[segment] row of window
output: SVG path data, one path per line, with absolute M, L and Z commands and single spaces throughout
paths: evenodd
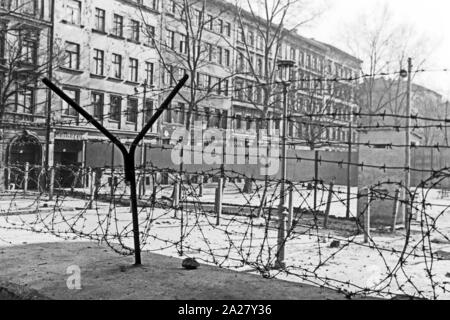
M 126 121 L 130 123 L 136 124 L 138 119 L 139 99 L 134 97 L 128 97 L 126 100 L 126 107 L 123 111 L 123 96 L 113 94 L 109 95 L 110 107 L 109 114 L 105 114 L 104 110 L 105 104 L 105 94 L 100 92 L 92 91 L 90 95 L 91 97 L 91 101 L 89 106 L 85 107 L 95 118 L 101 121 L 108 119 L 111 121 L 120 122 L 122 118 L 122 113 L 124 113 L 126 117 Z M 63 116 L 74 117 L 78 117 L 78 113 L 64 101 L 61 99 L 61 112 Z M 152 99 L 146 99 L 144 113 L 145 121 L 149 121 L 154 111 L 154 103 Z M 80 103 L 80 89 L 64 88 L 64 92 L 71 98 L 78 103 Z
M 254 71 L 254 73 L 258 76 L 263 76 L 264 74 L 264 59 L 262 56 L 258 56 L 250 55 L 247 59 L 247 57 L 243 52 L 239 52 L 237 55 L 236 60 L 236 69 L 240 71 L 238 72 L 245 73 Z M 272 71 L 272 60 L 270 60 L 268 64 L 268 69 Z M 255 62 L 256 59 L 256 64 Z
M 0 3 L 0 7 L 18 13 L 30 15 L 37 15 L 39 12 L 38 0 L 1 0 Z M 41 13 L 43 13 L 43 9 L 41 9 Z
M 105 94 L 93 91 L 91 94 L 91 104 L 85 108 L 97 119 L 101 121 L 108 119 L 112 121 L 120 122 L 122 118 L 123 106 L 123 96 L 110 94 L 110 108 L 108 116 L 104 111 L 105 101 Z M 216 128 L 227 129 L 228 113 L 229 112 L 212 108 L 204 108 L 193 113 L 193 120 L 197 122 L 201 121 L 207 125 L 207 128 Z M 25 87 L 17 90 L 16 101 L 16 113 L 33 114 L 33 90 L 29 88 Z M 164 122 L 174 124 L 185 125 L 187 117 L 187 111 L 186 104 L 179 102 L 175 107 L 173 103 L 165 113 L 163 119 Z M 312 130 L 313 134 L 319 135 L 324 139 L 334 141 L 342 141 L 346 142 L 348 138 L 348 132 L 341 128 L 321 128 L 317 127 Z M 256 130 L 256 117 L 252 114 L 246 114 L 236 113 L 234 117 L 234 129 L 239 130 Z M 138 119 L 139 99 L 129 96 L 126 100 L 126 108 L 124 114 L 128 123 L 136 124 Z M 288 131 L 289 137 L 296 138 L 304 138 L 304 135 L 309 135 L 310 126 L 289 120 L 289 126 Z M 326 112 L 335 112 L 335 118 L 350 121 L 351 119 L 351 113 L 340 104 L 333 109 L 327 109 Z M 154 110 L 154 102 L 150 99 L 146 99 L 144 113 L 145 121 L 149 120 L 153 114 Z M 64 116 L 77 117 L 77 112 L 65 102 L 61 100 L 61 111 Z M 64 88 L 66 94 L 80 104 L 80 92 L 78 89 Z M 273 120 L 274 129 L 280 129 L 280 124 L 281 120 Z M 277 119 L 277 114 L 273 116 Z
M 326 60 L 323 56 L 313 52 L 309 52 L 299 48 L 296 48 L 283 42 L 278 49 L 276 43 L 272 46 L 270 54 L 273 55 L 273 50 L 278 50 L 277 55 L 277 58 L 288 59 L 296 62 L 298 66 L 310 70 L 314 72 L 323 74 L 325 71 L 330 75 L 343 79 L 358 78 L 358 72 L 353 73 L 351 69 L 343 66 L 330 60 Z M 238 44 L 245 44 L 247 48 L 252 49 L 252 48 L 256 49 L 256 52 L 264 50 L 265 43 L 262 36 L 258 32 L 253 31 L 251 27 L 247 27 L 245 31 L 242 27 L 239 27 L 237 40 Z M 238 65 L 242 65 L 242 70 L 246 69 L 244 59 L 239 57 Z M 262 70 L 259 63 L 257 69 Z M 249 60 L 254 59 L 250 55 Z
M 288 137 L 293 138 L 305 139 L 305 137 L 318 136 L 317 138 L 325 139 L 331 141 L 336 141 L 347 142 L 348 138 L 348 130 L 340 128 L 327 128 L 308 125 L 299 122 L 289 121 L 288 126 Z M 256 130 L 256 122 L 254 117 L 250 114 L 241 114 L 239 113 L 234 115 L 234 129 L 237 130 L 246 130 L 244 131 Z M 281 120 L 273 120 L 273 126 L 275 130 L 279 130 L 280 126 Z
M 204 10 L 194 9 L 196 10 L 188 10 L 189 14 L 195 15 L 188 19 L 195 22 L 194 23 L 198 25 L 203 27 L 208 30 L 231 38 L 232 29 L 231 31 L 231 23 L 225 21 L 219 17 L 215 17 L 211 14 L 207 14 Z M 173 0 L 168 0 L 167 12 L 170 14 L 180 18 L 183 22 L 185 20 L 186 14 L 184 2 L 180 4 Z
M 193 121 L 205 123 L 207 128 L 227 129 L 228 112 L 218 109 L 205 107 L 198 110 L 193 114 Z M 180 102 L 174 107 L 173 105 L 166 110 L 163 119 L 164 122 L 174 124 L 185 125 L 187 120 L 187 108 L 185 103 Z
M 224 79 L 200 72 L 198 72 L 196 81 L 197 83 L 197 87 L 199 90 L 203 90 L 207 93 L 211 93 L 225 96 L 229 96 L 230 84 L 229 79 Z M 171 65 L 167 65 L 163 68 L 163 72 L 161 73 L 162 81 L 162 86 L 173 86 L 177 80 L 183 77 L 187 72 L 185 69 L 177 67 Z
M 253 49 L 262 50 L 264 49 L 264 45 L 265 43 L 262 36 L 258 33 L 257 32 L 255 36 L 255 31 L 248 29 L 246 33 L 243 28 L 240 26 L 238 27 L 237 40 L 238 44 L 244 44 L 250 49 L 255 48 Z
M 66 42 L 65 61 L 64 65 L 67 69 L 76 70 L 80 70 L 80 45 L 76 43 Z M 94 49 L 93 52 L 91 64 L 91 73 L 97 76 L 106 76 L 105 69 L 106 60 L 104 50 L 98 49 Z M 121 80 L 123 79 L 123 75 L 124 59 L 122 55 L 116 53 L 112 53 L 110 62 L 111 64 L 111 72 L 110 77 Z M 139 82 L 139 60 L 131 57 L 128 60 L 128 81 L 135 82 Z M 154 63 L 150 62 L 145 62 L 145 78 L 148 85 L 153 85 L 154 79 Z
M 227 49 L 220 46 L 205 42 L 203 46 L 199 46 L 196 48 L 197 52 L 196 56 L 204 57 L 204 60 L 208 60 L 210 62 L 214 62 L 227 67 L 231 66 L 231 51 Z M 172 50 L 176 50 L 180 53 L 184 54 L 188 54 L 190 49 L 188 46 L 188 40 L 187 36 L 176 32 L 175 31 L 167 30 L 166 41 L 166 46 Z M 176 40 L 179 39 L 178 46 L 176 46 Z
M 8 57 L 12 63 L 16 63 L 20 62 L 32 65 L 37 65 L 38 54 L 39 33 L 34 30 L 28 29 L 24 27 L 19 29 L 15 28 L 8 29 L 5 22 L 0 22 L 0 59 L 4 59 L 6 54 L 13 55 Z M 6 42 L 7 36 L 14 38 Z
M 297 61 L 299 66 L 309 69 L 315 72 L 322 73 L 326 70 L 329 75 L 333 75 L 340 78 L 347 79 L 355 78 L 359 75 L 353 72 L 350 68 L 345 67 L 338 63 L 334 63 L 330 60 L 325 61 L 325 58 L 315 53 L 302 50 L 283 43 L 278 51 L 278 57 Z M 216 18 L 209 14 L 204 18 L 204 11 L 195 9 L 197 20 L 203 22 L 206 28 L 224 35 L 231 36 L 231 24 L 218 17 Z M 263 50 L 264 42 L 263 37 L 249 27 L 246 32 L 239 26 L 237 43 L 246 43 L 248 47 Z M 67 21 L 73 24 L 81 25 L 81 1 L 75 0 L 69 0 L 66 9 L 66 13 Z M 166 45 L 175 50 L 186 53 L 188 49 L 186 45 L 186 36 L 180 35 L 181 39 L 178 48 L 175 48 L 175 31 L 168 31 Z M 124 38 L 124 17 L 114 13 L 111 34 L 114 36 Z M 94 30 L 101 32 L 106 32 L 106 13 L 104 9 L 95 8 L 95 23 Z M 139 21 L 130 18 L 128 39 L 135 42 L 140 42 L 141 26 Z M 217 57 L 218 63 L 228 66 L 230 65 L 230 52 L 218 47 Z M 145 45 L 153 46 L 155 31 L 154 26 L 147 26 L 143 33 L 146 35 Z M 183 17 L 182 13 L 177 11 L 178 6 L 182 8 L 184 4 L 177 5 L 176 1 L 169 1 L 168 12 Z M 214 61 L 213 54 L 214 49 L 210 48 L 209 53 L 210 61 Z M 262 75 L 262 63 L 259 63 L 257 68 Z M 242 58 L 238 66 L 245 66 Z M 157 1 L 153 4 L 157 7 Z M 246 68 L 239 68 L 243 70 Z
M 236 79 L 235 84 L 235 94 L 234 96 L 236 100 L 251 103 L 262 104 L 265 98 L 265 94 L 263 88 L 252 81 L 245 81 L 241 79 Z
M 126 28 L 125 27 L 125 18 L 121 15 L 117 14 L 113 14 L 112 25 L 110 29 L 110 34 L 115 37 L 122 38 L 127 37 L 128 40 L 138 43 L 141 41 L 141 32 L 145 37 L 144 45 L 151 46 L 154 44 L 155 27 L 149 25 L 141 26 L 141 24 L 138 20 L 130 19 Z M 65 21 L 75 25 L 81 25 L 81 13 L 82 5 L 81 1 L 73 0 L 68 0 L 66 7 Z M 106 11 L 101 8 L 95 8 L 94 22 L 93 30 L 97 32 L 106 33 Z M 128 33 L 126 36 L 124 31 L 127 28 Z

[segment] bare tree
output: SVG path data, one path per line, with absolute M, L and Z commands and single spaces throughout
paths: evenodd
M 235 83 L 235 88 L 238 98 L 243 95 L 240 90 L 252 91 L 256 88 L 255 92 L 248 92 L 246 101 L 260 114 L 256 122 L 257 142 L 261 142 L 260 130 L 267 129 L 267 136 L 271 135 L 269 123 L 269 117 L 277 118 L 276 114 L 281 114 L 281 103 L 282 87 L 279 82 L 277 60 L 282 57 L 282 43 L 290 33 L 296 33 L 298 28 L 310 22 L 320 14 L 322 10 L 317 10 L 310 2 L 298 0 L 262 0 L 254 1 L 247 0 L 236 2 L 235 7 L 236 24 L 238 28 L 235 50 L 237 57 Z M 252 179 L 246 179 L 244 191 L 251 192 L 252 188 Z M 295 104 L 295 92 L 290 95 L 290 101 Z M 254 86 L 237 85 L 246 82 L 252 82 Z
M 232 73 L 231 52 L 225 57 L 223 49 L 227 42 L 224 38 L 231 35 L 231 26 L 229 31 L 225 31 L 224 20 L 218 19 L 229 10 L 229 6 L 218 6 L 210 1 L 202 0 L 180 0 L 167 3 L 171 8 L 165 8 L 165 25 L 167 29 L 162 32 L 164 38 L 158 40 L 154 35 L 151 21 L 147 20 L 141 9 L 144 32 L 151 39 L 160 59 L 160 65 L 163 76 L 163 86 L 172 86 L 184 74 L 188 74 L 190 78 L 187 86 L 179 93 L 187 106 L 185 124 L 187 131 L 190 132 L 192 126 L 193 114 L 205 114 L 198 107 L 212 98 L 216 103 L 220 100 L 229 100 Z M 227 63 L 222 63 L 221 69 L 223 77 L 217 77 L 205 72 L 219 58 L 223 60 L 228 59 Z M 176 110 L 181 113 L 184 110 Z M 221 21 L 220 26 L 217 21 Z
M 408 57 L 414 57 L 415 68 L 420 69 L 424 64 L 429 54 L 424 43 L 430 42 L 418 33 L 410 24 L 396 22 L 395 18 L 388 5 L 379 8 L 371 8 L 369 12 L 363 13 L 344 27 L 342 36 L 349 51 L 364 61 L 363 70 L 364 79 L 360 86 L 359 97 L 363 113 L 374 115 L 385 111 L 394 114 L 403 114 L 402 103 L 406 97 L 406 87 L 403 79 L 399 76 L 399 71 L 405 69 Z M 373 125 L 376 120 L 372 115 L 361 119 L 366 125 Z M 378 80 L 383 77 L 382 88 Z M 394 124 L 398 125 L 400 120 L 398 118 Z
M 260 111 L 261 119 L 267 119 L 281 92 L 279 83 L 277 81 L 278 72 L 277 59 L 281 57 L 281 47 L 286 35 L 292 32 L 296 32 L 298 28 L 310 22 L 319 15 L 322 11 L 312 10 L 309 2 L 298 0 L 262 0 L 254 1 L 246 0 L 236 2 L 236 20 L 239 32 L 237 41 L 239 46 L 235 48 L 237 56 L 236 68 L 239 73 L 235 75 L 255 82 L 255 87 L 262 91 L 258 98 L 249 100 L 255 109 Z M 245 28 L 252 22 L 254 27 L 249 36 L 244 33 Z M 255 46 L 260 50 L 259 57 L 255 59 Z M 265 127 L 267 122 L 263 121 L 259 125 Z M 299 14 L 303 16 L 299 18 Z
M 2 146 L 0 150 L 0 187 L 4 186 L 3 170 L 5 158 L 4 152 L 5 142 L 3 138 L 6 127 L 19 128 L 21 123 L 31 123 L 36 122 L 36 116 L 45 116 L 47 101 L 47 91 L 38 79 L 47 76 L 52 65 L 56 66 L 62 58 L 59 49 L 54 56 L 50 57 L 48 51 L 49 41 L 50 29 L 45 25 L 28 18 L 30 15 L 34 17 L 37 11 L 36 2 L 31 0 L 13 2 L 7 1 L 1 2 L 0 13 L 0 138 Z

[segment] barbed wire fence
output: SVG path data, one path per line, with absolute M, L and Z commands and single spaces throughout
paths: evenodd
M 449 297 L 448 265 L 450 241 L 449 192 L 450 168 L 445 161 L 421 167 L 422 159 L 410 168 L 392 163 L 365 162 L 356 156 L 349 162 L 345 151 L 340 158 L 327 157 L 327 151 L 320 152 L 318 157 L 307 151 L 291 151 L 285 159 L 278 156 L 278 161 L 288 161 L 287 198 L 286 218 L 278 213 L 281 179 L 278 175 L 266 177 L 261 174 L 258 155 L 255 162 L 246 147 L 234 156 L 246 159 L 243 165 L 176 165 L 171 161 L 175 146 L 147 145 L 144 152 L 149 152 L 146 163 L 137 163 L 139 233 L 142 250 L 174 256 L 193 257 L 204 263 L 245 272 L 254 272 L 264 277 L 285 279 L 338 290 L 350 298 L 361 294 L 385 297 L 404 295 L 433 299 Z M 16 232 L 30 232 L 72 241 L 87 240 L 105 244 L 119 254 L 133 255 L 133 226 L 130 217 L 130 189 L 127 185 L 123 163 L 106 165 L 89 167 L 60 165 L 55 167 L 54 198 L 49 201 L 46 168 L 31 164 L 11 164 L 5 170 L 7 190 L 0 199 L 0 242 L 13 245 Z M 432 150 L 443 155 L 449 147 L 437 144 L 433 146 L 407 145 L 393 141 L 381 144 L 368 141 L 352 141 L 347 152 L 356 153 L 352 148 L 360 148 L 359 154 L 371 149 L 381 153 L 396 150 L 400 153 L 406 148 L 417 150 Z M 380 175 L 368 184 L 353 180 L 348 193 L 348 180 L 320 172 L 346 171 L 347 166 L 351 168 L 352 176 L 359 176 L 369 169 Z M 354 125 L 354 130 L 372 130 L 389 129 L 394 132 L 408 127 L 382 124 L 387 117 L 405 119 L 405 116 L 382 113 L 369 116 L 381 119 L 374 125 Z M 414 129 L 429 127 L 440 129 L 447 127 L 450 120 L 413 115 Z M 406 188 L 401 179 L 385 178 L 384 173 L 409 171 L 414 174 L 413 185 Z M 289 122 L 312 124 L 315 114 L 287 118 Z M 192 148 L 192 157 L 203 157 L 212 151 L 203 145 L 199 148 Z M 285 265 L 275 267 L 281 245 L 285 251 Z M 375 218 L 387 206 L 390 212 L 382 212 L 389 222 L 379 224 Z M 347 128 L 348 125 L 330 122 L 321 124 L 325 128 Z M 286 224 L 286 232 L 280 243 L 279 231 L 280 219 Z M 408 207 L 413 214 L 401 220 L 401 207 Z M 327 142 L 328 146 L 346 147 L 346 141 Z M 252 182 L 251 192 L 243 189 L 246 179 Z M 115 148 L 110 142 L 98 141 L 111 151 Z M 367 116 L 359 112 L 353 112 L 354 118 Z M 287 143 L 292 146 L 302 145 L 292 140 Z M 409 195 L 406 202 L 400 195 L 404 192 Z M 327 115 L 332 118 L 337 114 L 332 112 Z M 273 117 L 259 121 L 274 121 Z

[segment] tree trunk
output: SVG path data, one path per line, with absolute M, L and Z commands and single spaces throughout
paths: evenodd
M 3 133 L 3 129 L 0 129 L 0 192 L 4 192 L 5 190 L 5 167 L 4 162 L 5 164 L 4 157 L 4 149 L 3 151 L 4 146 Z

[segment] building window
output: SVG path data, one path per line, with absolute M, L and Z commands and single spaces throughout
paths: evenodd
M 229 49 L 224 49 L 224 58 L 225 66 L 229 67 L 230 65 L 231 60 L 230 51 Z
M 96 75 L 103 76 L 104 74 L 104 51 L 98 49 L 94 49 L 94 74 Z
M 225 25 L 225 33 L 227 37 L 230 37 L 231 35 L 231 25 L 228 21 Z
M 171 104 L 167 110 L 166 108 L 165 115 L 164 121 L 167 123 L 172 123 L 172 106 Z
M 186 54 L 188 53 L 187 42 L 187 36 L 185 35 L 180 35 L 179 52 L 182 53 Z
M 208 20 L 206 22 L 206 28 L 211 31 L 213 31 L 214 23 L 214 17 L 212 15 L 208 15 Z
M 80 1 L 72 0 L 68 0 L 66 7 L 66 21 L 72 24 L 79 25 L 81 24 L 81 3 Z
M 177 107 L 174 111 L 174 116 L 173 114 L 174 119 L 173 119 L 175 123 L 180 124 L 184 124 L 185 120 L 185 104 L 183 103 L 178 103 L 178 105 Z
M 153 115 L 154 104 L 153 100 L 150 99 L 146 99 L 145 102 L 145 122 L 148 123 L 152 117 Z
M 167 9 L 168 7 L 168 13 L 173 14 L 175 14 L 176 10 L 176 2 L 173 0 L 169 0 L 169 3 Z
M 76 117 L 78 113 L 77 112 L 76 110 L 69 105 L 63 100 L 61 98 L 61 108 L 62 114 L 63 116 L 67 116 Z M 64 93 L 78 104 L 79 104 L 79 90 L 72 89 L 68 88 L 64 88 Z
M 147 26 L 146 31 L 146 40 L 145 45 L 150 46 L 150 47 L 154 46 L 155 31 L 155 27 L 153 26 Z
M 195 15 L 194 20 L 198 26 L 202 26 L 201 25 L 203 21 L 203 10 L 195 10 Z
M 218 19 L 218 21 L 217 28 L 218 28 L 217 32 L 221 34 L 223 34 L 224 30 L 224 23 L 222 19 Z
M 138 60 L 133 58 L 130 58 L 129 61 L 129 81 L 134 82 L 138 82 Z
M 249 31 L 248 34 L 248 45 L 251 47 L 253 47 L 255 43 L 255 36 L 253 31 Z
M 163 70 L 162 74 L 161 72 L 162 80 L 162 84 L 165 85 L 172 85 L 173 81 L 173 75 L 174 67 L 170 65 L 167 65 Z
M 258 58 L 257 63 L 257 74 L 261 76 L 263 75 L 263 62 L 262 58 Z
M 152 86 L 154 82 L 154 64 L 150 62 L 146 62 L 146 77 L 147 85 Z
M 227 79 L 228 80 L 224 80 L 222 86 L 222 91 L 225 96 L 228 96 L 229 94 L 229 80 Z
M 18 13 L 23 13 L 31 15 L 33 15 L 37 13 L 37 1 L 35 0 L 14 0 L 16 1 L 12 1 L 11 10 Z M 3 7 L 9 9 L 10 4 L 8 3 L 11 1 L 3 0 L 1 1 L 0 2 L 0 7 Z
M 103 120 L 104 97 L 105 96 L 101 93 L 99 93 L 93 92 L 91 96 L 91 101 L 93 108 L 93 114 L 94 118 L 98 119 Z
M 32 88 L 26 87 L 19 87 L 17 91 L 16 92 L 16 108 L 15 112 L 19 114 L 32 114 L 33 112 L 34 98 L 34 91 Z
M 246 116 L 246 130 L 251 130 L 253 125 L 252 126 L 253 120 L 250 116 Z
M 74 43 L 70 42 L 66 42 L 66 48 L 65 67 L 67 68 L 75 70 L 79 70 L 79 66 L 80 48 L 79 44 Z
M 21 53 L 20 60 L 26 63 L 31 64 L 36 64 L 37 58 L 37 41 L 38 40 L 27 37 L 22 38 L 21 47 Z
M 248 102 L 252 102 L 253 100 L 253 85 L 250 83 L 248 83 L 247 90 L 247 97 L 246 97 Z
M 115 14 L 114 13 L 113 24 L 113 35 L 117 37 L 123 37 L 123 17 L 119 15 Z
M 130 27 L 131 31 L 130 36 L 130 40 L 135 42 L 139 42 L 140 35 L 139 37 L 140 29 L 140 25 L 139 21 L 133 20 L 131 20 L 131 24 Z
M 138 99 L 132 98 L 128 98 L 127 105 L 127 122 L 134 123 L 138 122 L 137 121 L 138 107 Z
M 113 73 L 113 77 L 117 79 L 121 79 L 122 77 L 122 56 L 118 54 L 114 54 L 112 55 Z
M 105 10 L 98 8 L 96 8 L 95 11 L 95 30 L 103 32 L 105 32 Z
M 214 49 L 212 44 L 207 44 L 208 59 L 211 63 L 213 61 Z
M 238 40 L 237 38 L 238 42 L 243 43 L 244 43 L 245 38 L 245 34 L 244 31 L 242 27 L 239 27 L 238 30 L 238 36 L 237 34 Z
M 217 62 L 218 64 L 222 64 L 223 62 L 223 48 L 221 47 L 217 47 Z
M 2 27 L 4 26 L 0 25 L 0 59 L 4 59 L 5 57 L 5 31 Z M 1 64 L 1 60 L 0 62 Z
M 242 53 L 238 53 L 237 60 L 237 67 L 239 71 L 240 69 L 240 72 L 244 72 L 246 68 L 245 63 L 244 55 Z
M 257 34 L 256 39 L 256 48 L 259 50 L 263 50 L 264 48 L 264 42 L 263 37 L 259 34 Z
M 235 84 L 235 88 L 234 93 L 235 91 L 235 97 L 238 101 L 242 101 L 243 99 L 243 82 L 240 80 L 236 80 Z
M 175 45 L 175 32 L 173 31 L 167 30 L 166 46 L 173 50 Z
M 120 122 L 121 117 L 122 99 L 120 96 L 117 96 L 111 95 L 110 100 L 110 118 L 113 122 L 114 121 Z

